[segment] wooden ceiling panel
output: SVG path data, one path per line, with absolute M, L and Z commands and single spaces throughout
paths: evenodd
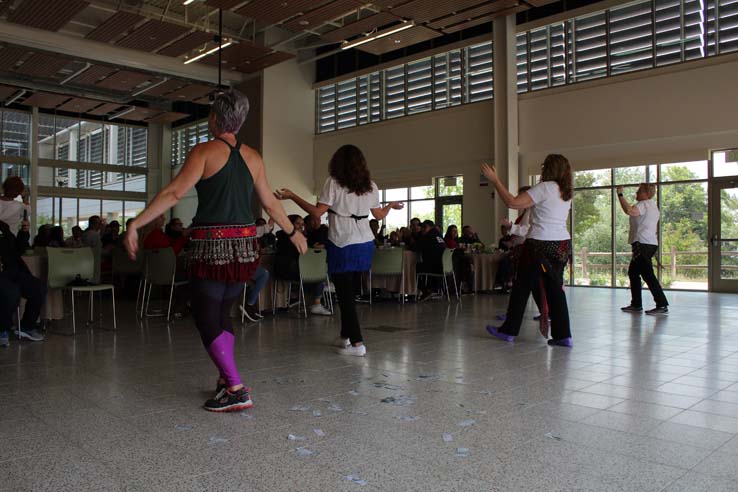
M 321 37 L 328 41 L 338 42 L 343 41 L 355 36 L 365 33 L 392 23 L 402 19 L 388 12 L 381 12 L 376 14 L 366 17 L 337 29 L 325 33 Z
M 453 26 L 457 24 L 470 21 L 478 17 L 494 13 L 506 9 L 518 6 L 521 3 L 517 0 L 495 0 L 474 8 L 468 9 L 454 15 L 448 16 L 427 25 L 434 29 L 441 29 Z
M 526 2 L 530 4 L 534 7 L 539 7 L 547 5 L 555 2 L 559 0 L 532 0 L 528 1 L 526 0 Z
M 162 46 L 185 34 L 189 29 L 183 26 L 156 20 L 150 20 L 139 27 L 116 43 L 117 46 L 151 52 L 156 50 Z
M 106 103 L 91 110 L 88 110 L 87 113 L 93 115 L 102 116 L 106 115 L 123 107 L 123 105 L 116 103 Z
M 79 113 L 87 113 L 96 108 L 104 104 L 103 101 L 96 100 L 83 98 L 73 98 L 56 108 L 57 110 L 64 111 Z
M 175 101 L 193 101 L 207 95 L 215 89 L 213 87 L 197 84 L 191 84 L 164 96 L 167 99 Z
M 528 10 L 529 6 L 523 5 L 521 6 L 513 7 L 501 10 L 491 15 L 480 17 L 471 21 L 465 22 L 443 29 L 443 33 L 449 34 L 457 32 L 468 28 L 487 23 L 491 23 L 496 18 L 514 14 L 523 11 Z
M 48 0 L 25 0 L 8 15 L 9 22 L 50 31 L 58 31 L 80 12 L 90 4 L 86 1 L 80 0 L 68 0 L 52 2 Z
M 235 10 L 238 14 L 270 24 L 276 24 L 298 14 L 308 11 L 321 2 L 314 0 L 253 0 L 242 8 Z
M 41 53 L 36 53 L 28 59 L 18 68 L 17 72 L 28 76 L 49 77 L 53 76 L 66 66 L 72 62 L 72 60 L 58 55 L 54 56 Z
M 62 104 L 70 98 L 70 96 L 43 92 L 36 92 L 26 99 L 22 104 L 47 109 L 53 109 Z
M 76 84 L 89 85 L 95 85 L 100 79 L 113 73 L 115 69 L 111 67 L 100 65 L 94 65 L 70 81 Z
M 156 108 L 151 108 L 137 107 L 131 112 L 127 113 L 116 119 L 122 119 L 134 121 L 143 121 L 161 114 L 164 113 L 164 110 Z
M 183 55 L 198 47 L 202 46 L 207 42 L 213 40 L 213 34 L 208 33 L 201 31 L 195 31 L 180 39 L 174 42 L 168 46 L 158 51 L 158 54 L 167 56 L 176 57 Z
M 19 48 L 6 46 L 0 49 L 0 70 L 5 71 L 9 71 L 14 70 L 16 65 L 28 52 L 28 50 L 24 48 Z
M 374 6 L 381 9 L 391 9 L 395 7 L 398 7 L 402 5 L 410 2 L 412 0 L 372 0 L 371 3 Z
M 167 124 L 172 123 L 190 115 L 184 113 L 170 112 L 166 112 L 150 118 L 146 121 L 150 123 Z
M 243 65 L 237 68 L 237 71 L 245 73 L 254 73 L 258 71 L 294 58 L 294 54 L 283 52 L 275 52 L 267 56 L 258 60 Z
M 407 18 L 412 19 L 420 23 L 429 22 L 465 9 L 477 6 L 480 4 L 487 3 L 482 0 L 456 0 L 452 1 L 446 0 L 414 0 L 406 4 L 392 9 L 392 13 Z
M 109 42 L 115 39 L 129 30 L 145 18 L 139 15 L 123 11 L 118 11 L 101 24 L 87 34 L 85 37 L 91 40 L 103 42 Z
M 271 50 L 262 46 L 247 41 L 243 41 L 238 44 L 229 46 L 222 50 L 222 66 L 228 69 L 232 69 L 247 62 L 253 61 L 263 57 L 269 54 Z M 218 62 L 218 52 L 200 60 L 199 63 L 202 63 L 213 66 L 217 66 Z
M 429 40 L 441 36 L 440 32 L 421 26 L 417 26 L 379 39 L 356 47 L 356 49 L 371 53 L 375 55 L 379 55 Z
M 298 31 L 315 28 L 326 22 L 336 19 L 353 11 L 362 6 L 362 3 L 356 0 L 336 0 L 318 8 L 310 11 L 288 22 L 284 23 L 282 27 L 294 31 Z
M 142 93 L 142 94 L 146 96 L 157 97 L 161 97 L 168 93 L 172 92 L 181 88 L 187 84 L 187 82 L 181 80 L 175 79 L 170 79 Z
M 225 10 L 229 10 L 239 4 L 243 3 L 243 0 L 206 0 L 206 4 L 211 7 L 215 8 L 219 8 Z
M 6 100 L 18 91 L 19 89 L 15 87 L 3 85 L 0 85 L 0 101 L 4 101 Z
M 146 73 L 129 71 L 125 70 L 121 70 L 99 82 L 94 85 L 107 89 L 125 92 L 132 90 L 145 82 L 153 80 L 155 77 Z

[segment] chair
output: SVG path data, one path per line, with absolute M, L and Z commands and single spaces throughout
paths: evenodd
M 327 263 L 325 250 L 311 249 L 305 254 L 300 256 L 298 261 L 299 267 L 299 282 L 298 313 L 300 308 L 300 302 L 302 302 L 303 310 L 307 318 L 307 307 L 304 292 L 304 284 L 325 282 L 327 287 L 330 282 L 328 275 Z M 273 314 L 276 314 L 276 291 L 277 281 L 273 282 Z M 291 285 L 296 281 L 280 279 L 288 283 L 288 303 L 291 292 Z M 329 309 L 333 314 L 333 304 L 331 296 L 327 295 L 327 302 Z M 322 295 L 326 296 L 325 289 Z
M 54 289 L 67 289 L 71 291 L 72 302 L 73 334 L 76 333 L 76 317 L 74 293 L 79 292 L 90 292 L 90 314 L 91 320 L 94 315 L 93 311 L 94 307 L 93 293 L 110 290 L 112 294 L 113 320 L 113 328 L 117 330 L 115 306 L 115 294 L 114 285 L 106 284 L 83 286 L 68 286 L 78 276 L 83 279 L 92 279 L 95 274 L 95 262 L 91 248 L 47 248 L 48 262 L 48 287 Z
M 370 305 L 372 302 L 372 281 L 374 275 L 387 276 L 400 276 L 401 289 L 400 293 L 403 305 L 405 301 L 404 276 L 404 248 L 391 248 L 389 249 L 377 250 L 374 254 L 369 275 Z
M 442 262 L 442 269 L 443 273 L 418 273 L 416 280 L 416 286 L 421 276 L 428 278 L 431 277 L 442 278 L 445 292 L 446 292 L 447 298 L 450 302 L 450 293 L 447 278 L 448 275 L 452 275 L 455 288 L 457 301 L 460 297 L 453 267 L 453 249 L 447 248 L 443 251 Z
M 166 320 L 170 320 L 172 302 L 174 289 L 179 286 L 187 284 L 189 281 L 175 281 L 176 271 L 176 255 L 171 247 L 164 248 L 145 250 L 145 261 L 143 291 L 141 313 L 141 317 L 146 316 L 160 316 L 149 313 L 149 308 L 151 292 L 154 285 L 159 286 L 169 286 L 170 290 Z M 148 294 L 146 293 L 148 284 Z
M 116 275 L 122 276 L 135 275 L 139 275 L 139 284 L 136 301 L 136 312 L 139 312 L 139 297 L 143 303 L 141 293 L 144 280 L 143 276 L 144 264 L 144 255 L 139 252 L 135 261 L 131 260 L 126 250 L 121 247 L 117 246 L 112 249 L 112 271 L 113 281 L 114 285 Z

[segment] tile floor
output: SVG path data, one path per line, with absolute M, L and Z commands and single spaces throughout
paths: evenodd
M 16 343 L 0 351 L 0 491 L 445 491 L 738 491 L 738 295 L 669 292 L 673 310 L 667 319 L 625 314 L 618 309 L 629 300 L 625 290 L 569 288 L 575 349 L 548 348 L 529 320 L 519 341 L 511 345 L 489 338 L 483 325 L 505 309 L 505 296 L 464 297 L 462 304 L 441 301 L 418 305 L 377 304 L 361 307 L 369 356 L 353 360 L 332 354 L 327 345 L 336 335 L 338 319 L 312 318 L 306 321 L 285 314 L 237 329 L 237 356 L 243 376 L 253 389 L 254 408 L 241 414 L 213 415 L 199 408 L 213 390 L 216 375 L 189 318 L 167 325 L 157 320 L 139 324 L 128 309 L 119 309 L 119 331 L 83 330 L 74 338 L 51 334 L 44 344 Z

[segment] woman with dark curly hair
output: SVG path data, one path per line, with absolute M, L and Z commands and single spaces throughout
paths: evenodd
M 505 204 L 511 209 L 524 209 L 534 206 L 530 214 L 530 226 L 523 247 L 517 273 L 510 298 L 505 322 L 501 327 L 487 326 L 487 331 L 493 336 L 511 343 L 519 333 L 529 295 L 536 284 L 541 280 L 549 310 L 552 339 L 548 340 L 548 345 L 572 347 L 568 308 L 563 286 L 563 272 L 569 260 L 571 245 L 570 235 L 567 228 L 567 221 L 573 194 L 573 182 L 571 166 L 564 156 L 556 154 L 547 156 L 542 166 L 541 183 L 515 196 L 510 193 L 499 178 L 494 168 L 486 164 L 482 165 L 481 171 L 493 184 Z
M 329 168 L 329 174 L 316 205 L 311 204 L 287 189 L 278 190 L 275 195 L 282 200 L 290 199 L 312 216 L 319 218 L 325 213 L 329 213 L 329 227 L 327 248 L 329 273 L 335 286 L 341 312 L 341 332 L 335 343 L 337 352 L 345 355 L 362 356 L 366 354 L 355 305 L 356 273 L 369 271 L 374 250 L 374 236 L 367 220 L 370 213 L 378 220 L 383 220 L 392 209 L 402 209 L 404 205 L 396 201 L 381 207 L 378 188 L 372 180 L 363 153 L 354 145 L 343 145 L 332 157 Z

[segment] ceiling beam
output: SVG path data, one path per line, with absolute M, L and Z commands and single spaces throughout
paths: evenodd
M 218 78 L 217 69 L 203 64 L 184 64 L 181 59 L 119 47 L 105 43 L 88 40 L 0 21 L 0 41 L 25 47 L 29 50 L 39 50 L 61 54 L 85 61 L 123 66 L 129 69 L 139 70 L 181 78 L 217 84 Z M 222 77 L 224 83 L 234 85 L 244 81 L 244 74 L 228 70 L 223 70 Z

